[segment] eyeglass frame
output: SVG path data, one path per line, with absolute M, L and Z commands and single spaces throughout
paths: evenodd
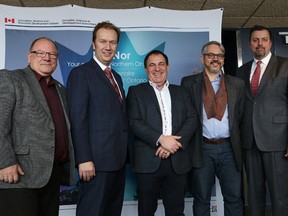
M 220 60 L 224 60 L 225 56 L 225 54 L 221 53 L 217 54 L 213 53 L 205 53 L 207 54 L 202 54 L 208 57 L 208 59 L 214 59 L 216 57 Z
M 52 59 L 58 59 L 58 53 L 51 52 L 47 52 L 40 50 L 33 50 L 35 51 L 30 51 L 30 53 L 36 54 L 36 56 L 41 58 L 45 58 L 45 57 L 48 53 L 48 56 Z

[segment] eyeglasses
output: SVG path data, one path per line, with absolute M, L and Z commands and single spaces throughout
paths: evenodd
M 207 59 L 214 59 L 216 56 L 219 60 L 223 60 L 225 57 L 225 55 L 221 53 L 220 54 L 208 53 L 207 54 L 203 54 L 205 55 L 209 58 Z
M 37 57 L 44 58 L 48 53 L 48 56 L 52 59 L 57 59 L 58 57 L 58 53 L 52 52 L 47 52 L 40 50 L 36 51 L 31 51 L 30 53 L 36 54 Z

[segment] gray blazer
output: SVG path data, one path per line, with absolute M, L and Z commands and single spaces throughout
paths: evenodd
M 135 86 L 131 86 L 128 91 L 127 100 L 128 116 L 130 128 L 135 136 L 135 139 L 132 146 L 132 164 L 137 173 L 150 173 L 154 172 L 159 168 L 161 161 L 159 157 L 154 155 L 157 149 L 156 144 L 162 133 L 162 122 L 161 113 L 158 101 L 152 86 L 148 82 Z M 190 152 L 191 144 L 190 140 L 198 125 L 198 122 L 195 110 L 192 105 L 188 94 L 183 87 L 169 84 L 169 89 L 171 97 L 172 127 L 172 135 L 181 136 L 180 143 L 182 144 L 183 148 L 170 156 L 174 171 L 178 174 L 183 174 L 189 171 L 191 168 Z
M 28 68 L 12 71 L 0 70 L 0 77 L 0 150 L 0 169 L 13 165 L 18 163 L 26 175 L 20 177 L 19 183 L 15 184 L 10 184 L 0 181 L 0 188 L 40 188 L 46 185 L 49 180 L 53 166 L 54 161 L 55 139 L 55 131 L 53 122 L 47 102 L 38 81 L 29 66 Z M 70 132 L 69 135 L 69 153 L 70 161 L 63 165 L 63 176 L 61 184 L 65 185 L 73 183 L 74 175 L 74 154 Z M 56 81 L 56 87 L 63 106 L 68 132 L 70 131 L 70 124 L 68 118 L 64 86 Z
M 272 56 L 267 66 L 259 85 L 257 94 L 254 98 L 250 85 L 250 73 L 253 60 L 245 64 L 237 70 L 237 76 L 245 81 L 246 85 L 246 101 L 245 112 L 241 129 L 243 142 L 243 148 L 248 149 L 252 148 L 253 140 L 253 136 L 254 134 L 257 147 L 262 151 L 286 151 L 288 143 L 288 67 L 288 59 L 272 55 Z
M 239 170 L 243 169 L 242 168 L 242 156 L 241 151 L 240 130 L 239 126 L 242 118 L 244 109 L 245 101 L 245 85 L 243 81 L 235 77 L 225 75 L 225 83 L 227 91 L 228 97 L 228 109 L 229 123 L 230 137 L 237 165 Z M 203 119 L 203 106 L 202 93 L 204 80 L 203 73 L 200 73 L 195 75 L 189 76 L 182 79 L 181 85 L 187 88 L 190 94 L 191 99 L 193 104 L 196 108 L 198 116 L 200 120 L 200 126 L 195 134 L 192 139 L 192 159 L 193 167 L 201 167 L 203 162 L 202 159 L 202 153 L 203 135 L 202 131 Z

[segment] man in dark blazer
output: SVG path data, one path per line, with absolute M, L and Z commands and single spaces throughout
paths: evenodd
M 4 216 L 21 216 L 25 215 L 34 216 L 58 216 L 59 206 L 60 184 L 65 185 L 72 184 L 74 179 L 74 155 L 70 132 L 70 124 L 68 118 L 64 86 L 51 77 L 57 66 L 58 52 L 55 44 L 50 38 L 38 38 L 32 42 L 28 54 L 28 60 L 29 66 L 24 69 L 20 69 L 12 71 L 4 70 L 0 71 L 0 162 L 0 214 Z
M 169 66 L 168 57 L 162 52 L 157 50 L 153 50 L 144 58 L 144 65 L 148 76 L 149 82 L 130 87 L 128 92 L 127 99 L 128 117 L 131 131 L 134 133 L 135 139 L 133 144 L 132 165 L 135 169 L 138 187 L 138 210 L 139 216 L 151 216 L 155 214 L 157 207 L 157 203 L 160 193 L 162 197 L 165 210 L 165 215 L 169 216 L 184 215 L 184 196 L 186 191 L 187 173 L 191 168 L 190 154 L 190 139 L 197 127 L 197 121 L 195 113 L 188 94 L 183 87 L 170 84 L 167 80 Z
M 225 53 L 225 49 L 223 45 L 216 41 L 211 41 L 204 45 L 202 49 L 201 61 L 204 65 L 204 71 L 201 73 L 183 78 L 181 85 L 188 89 L 193 104 L 196 108 L 198 116 L 200 120 L 200 126 L 192 139 L 192 171 L 191 187 L 194 198 L 193 205 L 193 215 L 198 216 L 210 216 L 210 207 L 211 189 L 215 182 L 215 175 L 218 177 L 224 199 L 224 216 L 243 216 L 243 205 L 241 197 L 241 172 L 242 166 L 241 147 L 239 127 L 240 122 L 243 112 L 245 99 L 244 95 L 245 85 L 243 81 L 235 77 L 225 75 L 221 70 L 224 64 Z
M 270 191 L 272 206 L 272 214 L 276 216 L 288 216 L 288 154 L 287 150 L 288 140 L 288 59 L 276 56 L 271 53 L 272 40 L 271 42 L 271 32 L 263 26 L 254 26 L 250 31 L 250 48 L 254 56 L 253 60 L 245 64 L 237 70 L 237 76 L 244 80 L 246 84 L 246 100 L 245 113 L 241 130 L 241 134 L 243 145 L 244 160 L 248 181 L 248 201 L 249 215 L 258 216 L 265 216 L 266 191 L 266 182 Z M 258 84 L 255 89 L 252 83 L 257 73 L 255 69 L 258 61 L 261 61 L 260 66 L 259 75 L 256 84 Z
M 90 61 L 72 70 L 69 76 L 67 84 L 67 97 L 71 123 L 73 143 L 75 148 L 76 160 L 81 181 L 80 192 L 77 205 L 76 216 L 120 216 L 124 197 L 125 175 L 125 166 L 127 147 L 127 130 L 128 124 L 125 109 L 125 94 L 123 88 L 123 84 L 120 75 L 110 68 L 110 64 L 116 52 L 120 34 L 120 30 L 110 22 L 101 22 L 96 25 L 94 29 L 92 38 L 95 55 Z

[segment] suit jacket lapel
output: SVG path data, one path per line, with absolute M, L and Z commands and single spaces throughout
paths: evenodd
M 110 81 L 105 74 L 105 73 L 94 59 L 92 58 L 89 62 L 94 69 L 91 69 L 95 71 L 95 76 L 103 81 L 103 85 L 104 84 L 114 92 L 115 97 L 118 101 L 118 96 L 114 88 L 110 82 Z M 115 74 L 115 72 L 112 68 L 111 70 L 112 72 L 114 77 L 116 80 L 119 87 L 120 91 L 122 95 L 122 104 L 123 112 L 125 109 L 125 93 L 123 89 L 122 83 L 117 77 Z M 119 105 L 121 108 L 120 104 L 119 102 Z
M 56 81 L 55 82 L 56 90 L 57 90 L 59 97 L 59 98 L 61 102 L 65 118 L 66 122 L 66 124 L 69 130 L 70 130 L 70 123 L 68 114 L 68 110 L 67 103 L 65 99 L 65 95 L 63 94 L 64 90 L 60 90 L 64 87 L 62 86 Z
M 233 110 L 234 112 L 236 101 L 236 96 L 237 94 L 236 89 L 233 85 L 233 81 L 231 80 L 229 76 L 225 76 L 224 74 L 225 78 L 225 83 L 227 91 L 228 99 L 228 106 L 229 124 L 229 128 L 231 129 L 233 125 L 234 114 Z
M 122 80 L 119 79 L 119 75 L 117 76 L 115 71 L 112 69 L 112 72 L 115 79 L 119 87 L 120 93 L 121 91 L 122 99 L 122 104 L 123 110 L 127 109 L 125 107 L 126 102 L 125 104 L 125 93 Z M 114 90 L 113 86 L 111 85 L 110 80 L 109 82 L 113 89 Z M 115 93 L 117 96 L 118 98 L 118 95 L 116 93 L 115 91 Z
M 177 110 L 176 108 L 178 104 L 177 101 L 177 97 L 176 92 L 175 92 L 173 87 L 170 85 L 169 84 L 169 89 L 171 100 L 171 105 L 172 121 L 172 134 L 174 134 L 175 133 L 173 125 L 174 122 L 178 122 L 174 119 L 177 119 L 178 118 L 178 114 L 177 112 L 173 112 L 173 109 Z
M 203 122 L 203 116 L 202 118 L 203 110 L 203 102 L 202 98 L 204 77 L 203 76 L 203 72 L 197 76 L 195 80 L 195 84 L 193 86 L 193 90 L 194 94 L 193 96 L 195 97 L 197 113 L 200 115 L 198 116 L 202 124 Z
M 29 68 L 31 67 L 28 67 L 24 69 L 24 71 L 26 79 L 30 86 L 31 90 L 36 98 L 37 98 L 39 102 L 51 120 L 52 120 L 51 114 L 45 96 L 39 83 L 35 76 L 34 72 Z
M 120 80 L 116 74 L 116 70 L 115 72 L 112 68 L 112 73 L 119 87 L 120 91 L 123 97 L 125 94 L 126 93 L 122 90 L 124 90 L 122 84 L 122 80 Z
M 275 68 L 277 68 L 277 60 L 276 56 L 272 55 L 270 60 L 266 68 L 259 84 L 257 96 L 266 85 L 273 75 L 274 71 L 276 71 Z
M 157 99 L 157 95 L 156 95 L 154 90 L 153 87 L 148 83 L 150 82 L 146 82 L 144 85 L 145 88 L 149 97 L 149 99 L 150 97 L 157 108 L 157 109 L 160 113 L 160 109 L 159 104 Z
M 243 75 L 243 80 L 245 81 L 246 87 L 246 88 L 248 91 L 250 98 L 254 98 L 254 95 L 251 88 L 250 79 L 250 74 L 253 61 L 254 60 L 250 61 L 246 66 L 245 65 L 242 71 Z
M 99 79 L 103 80 L 103 83 L 109 88 L 113 89 L 115 91 L 113 86 L 111 84 L 109 80 L 105 74 L 105 73 L 94 59 L 92 58 L 89 63 L 90 63 L 93 69 L 91 70 L 95 71 L 95 77 L 96 75 Z M 115 94 L 116 96 L 116 93 Z

